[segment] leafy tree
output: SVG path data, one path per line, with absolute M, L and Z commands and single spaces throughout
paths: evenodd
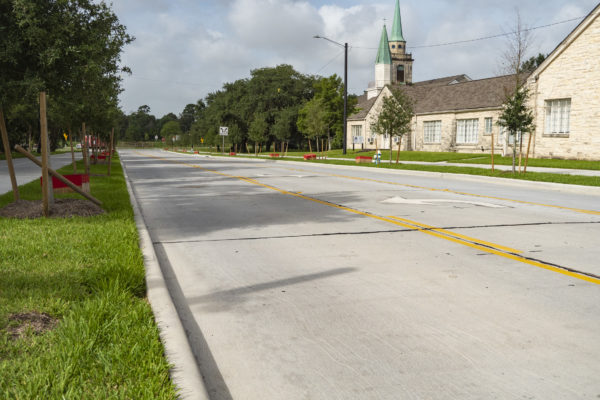
M 334 133 L 335 137 L 334 144 L 337 147 L 341 147 L 343 140 L 343 128 L 344 122 L 343 117 L 344 95 L 344 86 L 341 78 L 334 74 L 334 75 L 317 80 L 314 85 L 315 97 L 321 99 L 324 108 L 326 112 L 327 134 L 329 138 L 330 133 Z M 347 108 L 349 116 L 354 113 L 357 100 L 357 96 L 348 96 Z
M 521 71 L 526 72 L 532 72 L 539 67 L 546 58 L 547 56 L 541 53 L 540 52 L 537 56 L 533 57 L 533 56 L 527 60 L 522 63 L 521 67 Z
M 125 139 L 131 141 L 141 141 L 145 139 L 146 135 L 151 136 L 158 134 L 156 118 L 150 114 L 150 106 L 144 105 L 139 107 L 137 111 L 128 116 L 128 125 L 125 134 Z
M 297 124 L 298 129 L 309 139 L 314 139 L 317 143 L 317 152 L 319 149 L 319 140 L 325 133 L 328 127 L 327 112 L 324 107 L 323 100 L 315 97 L 309 101 L 300 109 Z
M 272 132 L 275 138 L 281 142 L 285 142 L 289 140 L 293 133 L 297 131 L 296 122 L 298 118 L 298 111 L 295 107 L 291 107 L 282 110 L 275 114 L 275 118 L 274 123 L 272 127 Z
M 531 133 L 535 130 L 533 113 L 529 108 L 527 104 L 529 96 L 529 92 L 527 88 L 523 87 L 516 91 L 513 96 L 507 99 L 503 106 L 503 109 L 499 117 L 497 124 L 505 128 L 510 136 L 515 138 L 518 133 L 521 139 L 520 142 L 522 142 L 522 136 L 526 133 Z M 512 170 L 515 174 L 516 147 L 516 139 L 513 146 L 512 163 Z
M 385 135 L 389 135 L 390 155 L 390 165 L 392 161 L 392 141 L 393 137 L 399 137 L 401 142 L 402 137 L 411 131 L 411 121 L 414 115 L 412 100 L 407 95 L 401 88 L 395 88 L 391 90 L 391 95 L 384 98 L 382 104 L 381 109 L 376 119 L 371 125 L 371 130 L 378 134 Z M 396 163 L 398 162 L 399 154 L 398 152 Z
M 178 121 L 167 121 L 163 126 L 160 132 L 160 135 L 165 138 L 172 137 L 179 137 L 182 135 L 182 131 L 180 127 L 180 125 Z
M 257 150 L 257 146 L 263 143 L 267 140 L 269 131 L 269 125 L 266 120 L 267 116 L 265 113 L 260 113 L 255 115 L 255 116 L 249 127 L 249 139 L 254 142 L 255 146 L 255 154 Z
M 187 104 L 182 111 L 179 116 L 180 125 L 183 133 L 189 133 L 192 125 L 195 121 L 197 117 L 197 104 Z

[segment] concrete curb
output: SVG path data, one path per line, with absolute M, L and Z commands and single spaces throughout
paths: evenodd
M 493 177 L 473 175 L 438 172 L 411 170 L 396 170 L 384 168 L 378 168 L 377 171 L 389 174 L 433 177 L 445 179 L 459 180 L 475 182 L 484 182 L 516 187 L 527 188 L 535 187 L 561 192 L 600 196 L 600 187 L 544 182 Z M 192 157 L 221 158 L 225 158 L 229 160 L 244 161 L 268 162 L 292 164 L 307 166 L 306 162 L 292 161 L 285 161 L 273 159 L 238 158 L 230 156 L 202 155 L 172 152 L 170 153 L 192 156 Z M 351 170 L 356 170 L 357 166 L 330 164 L 311 163 L 310 166 L 321 166 L 321 165 L 338 169 Z
M 172 366 L 170 374 L 172 379 L 178 390 L 178 398 L 183 399 L 209 400 L 209 396 L 183 326 L 169 292 L 167 284 L 160 266 L 148 231 L 124 165 L 120 160 L 134 213 L 136 225 L 139 235 L 139 243 L 143 255 L 146 272 L 147 296 L 154 314 L 159 330 L 161 340 L 165 348 L 167 359 Z

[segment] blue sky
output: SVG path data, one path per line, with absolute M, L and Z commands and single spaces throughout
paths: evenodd
M 142 104 L 149 105 L 153 114 L 159 117 L 169 112 L 180 113 L 186 104 L 192 103 L 221 88 L 224 83 L 248 77 L 251 69 L 290 64 L 301 73 L 327 76 L 336 73 L 343 76 L 343 50 L 322 40 L 313 39 L 313 35 L 319 34 L 340 42 L 348 42 L 351 47 L 349 58 L 349 92 L 361 94 L 374 78 L 374 60 L 384 18 L 390 28 L 395 0 L 119 0 L 112 0 L 113 9 L 137 41 L 125 48 L 122 61 L 133 70 L 132 76 L 124 76 L 124 92 L 121 96 L 121 105 L 126 113 L 134 111 Z M 595 0 L 549 1 L 515 0 L 448 1 L 434 0 L 402 0 L 401 7 L 404 37 L 415 61 L 413 79 L 417 81 L 464 73 L 475 79 L 502 74 L 501 57 L 507 39 L 501 38 L 449 46 L 410 49 L 412 47 L 465 40 L 509 32 L 514 24 L 516 6 L 525 24 L 531 27 L 545 25 L 585 16 L 598 4 Z M 550 52 L 581 20 L 577 20 L 533 31 L 531 55 Z

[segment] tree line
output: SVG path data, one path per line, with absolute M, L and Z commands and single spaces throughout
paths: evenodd
M 226 141 L 232 150 L 245 151 L 269 148 L 273 145 L 295 148 L 306 148 L 310 139 L 317 147 L 324 143 L 333 148 L 341 146 L 343 137 L 343 81 L 337 75 L 323 77 L 300 74 L 291 65 L 280 65 L 275 67 L 262 68 L 251 71 L 249 78 L 237 80 L 223 85 L 222 89 L 211 93 L 194 104 L 187 104 L 178 116 L 171 112 L 159 119 L 152 115 L 149 107 L 145 105 L 123 118 L 119 130 L 120 139 L 127 141 L 145 141 L 164 138 L 170 144 L 174 139 L 177 144 L 186 146 L 201 145 L 221 146 L 219 127 L 227 125 L 229 133 Z M 357 102 L 356 96 L 349 96 L 348 109 L 351 114 Z
M 126 67 L 120 66 L 120 58 L 123 47 L 135 39 L 127 33 L 110 6 L 103 1 L 80 0 L 32 1 L 28 0 L 0 0 L 0 121 L 11 147 L 16 144 L 29 145 L 33 142 L 39 142 L 39 97 L 42 92 L 47 95 L 49 137 L 51 150 L 64 140 L 63 133 L 76 135 L 84 122 L 96 136 L 107 138 L 110 130 L 122 115 L 118 105 L 118 96 L 121 91 L 121 73 L 131 71 Z

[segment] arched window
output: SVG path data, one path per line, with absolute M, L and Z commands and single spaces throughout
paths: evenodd
M 400 83 L 404 83 L 405 81 L 405 70 L 403 65 L 399 65 L 397 68 L 397 82 Z
M 395 45 L 391 45 L 391 48 L 394 49 L 395 49 L 396 46 Z

